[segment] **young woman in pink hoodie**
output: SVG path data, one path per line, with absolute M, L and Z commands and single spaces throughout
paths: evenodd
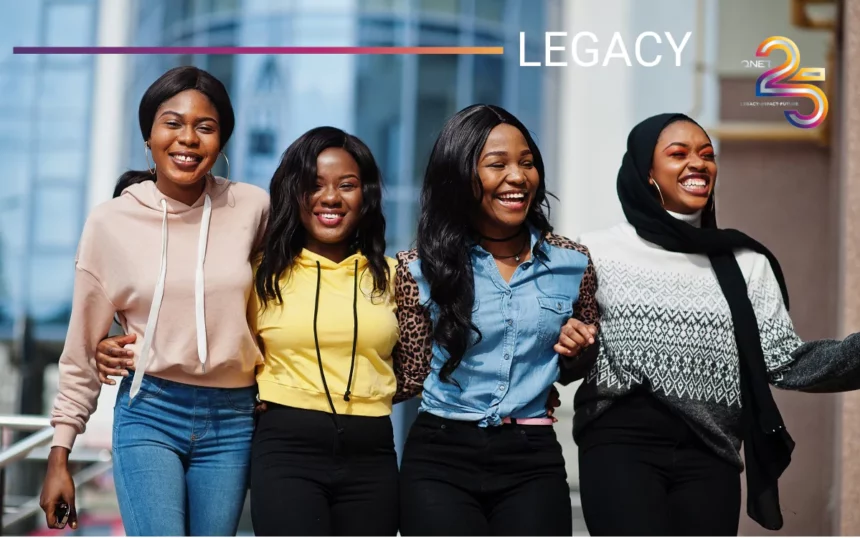
M 96 407 L 101 386 L 96 365 L 96 348 L 117 315 L 126 334 L 137 338 L 130 348 L 137 359 L 134 372 L 122 380 L 114 412 L 113 447 L 114 476 L 121 514 L 127 535 L 235 535 L 247 491 L 256 392 L 255 369 L 262 357 L 245 319 L 247 301 L 252 290 L 251 253 L 265 225 L 269 204 L 268 194 L 258 187 L 214 177 L 211 171 L 234 130 L 234 112 L 225 86 L 205 71 L 184 66 L 164 73 L 145 93 L 139 106 L 139 120 L 150 170 L 128 173 L 122 178 L 132 184 L 121 195 L 95 208 L 85 223 L 76 260 L 73 306 L 67 339 L 59 363 L 59 387 L 51 418 L 55 433 L 41 499 L 49 527 L 62 528 L 66 522 L 77 528 L 74 484 L 67 464 L 71 449 Z

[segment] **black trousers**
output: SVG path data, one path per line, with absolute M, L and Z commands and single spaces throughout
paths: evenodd
M 337 416 L 343 432 L 338 433 L 331 414 L 287 407 L 267 403 L 268 410 L 259 417 L 252 448 L 251 479 L 251 513 L 255 536 L 317 536 L 352 535 L 395 536 L 398 529 L 398 472 L 391 420 L 387 417 Z
M 443 419 L 421 412 L 410 430 L 401 464 L 401 516 L 400 531 L 403 536 L 462 536 L 469 535 L 572 536 L 572 516 L 569 488 L 561 449 L 552 426 L 517 425 L 483 428 L 471 423 Z
M 740 473 L 737 467 L 713 453 L 682 420 L 649 396 L 636 396 L 622 402 L 618 402 L 583 431 L 578 440 L 582 508 L 589 534 L 593 536 L 736 536 L 738 531 L 741 500 Z

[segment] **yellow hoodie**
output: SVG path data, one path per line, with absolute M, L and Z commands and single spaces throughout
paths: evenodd
M 390 414 L 396 385 L 391 356 L 392 350 L 399 337 L 393 289 L 396 261 L 386 257 L 390 270 L 389 290 L 383 295 L 373 294 L 373 280 L 367 259 L 359 253 L 337 263 L 304 249 L 293 266 L 280 280 L 283 305 L 271 300 L 264 308 L 256 293 L 252 294 L 249 306 L 249 324 L 263 346 L 264 364 L 258 368 L 257 377 L 261 400 L 288 406 L 332 413 L 332 404 L 338 414 L 366 416 L 385 416 Z M 349 389 L 348 402 L 345 396 Z

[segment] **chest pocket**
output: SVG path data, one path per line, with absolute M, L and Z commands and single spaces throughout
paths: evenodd
M 570 298 L 565 296 L 542 296 L 537 298 L 538 304 L 538 343 L 551 347 L 557 342 L 561 327 L 565 324 L 572 315 L 572 302 Z

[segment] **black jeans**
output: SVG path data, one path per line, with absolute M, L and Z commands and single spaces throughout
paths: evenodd
M 410 431 L 401 464 L 401 516 L 400 531 L 403 536 L 427 535 L 458 536 L 471 535 L 568 536 L 572 535 L 572 515 L 569 488 L 561 449 L 552 426 L 517 425 L 483 428 L 471 423 L 443 419 L 427 413 L 420 413 Z
M 259 417 L 252 448 L 251 477 L 251 513 L 255 535 L 304 536 L 358 535 L 395 536 L 398 529 L 398 470 L 390 417 L 337 416 L 343 431 L 338 434 L 331 414 L 287 407 L 267 403 L 268 410 Z
M 703 443 L 682 420 L 649 396 L 635 396 L 614 405 L 584 430 L 578 440 L 581 497 L 583 512 L 590 536 L 702 536 L 735 536 L 738 531 L 741 499 L 740 470 L 729 462 L 720 458 Z

